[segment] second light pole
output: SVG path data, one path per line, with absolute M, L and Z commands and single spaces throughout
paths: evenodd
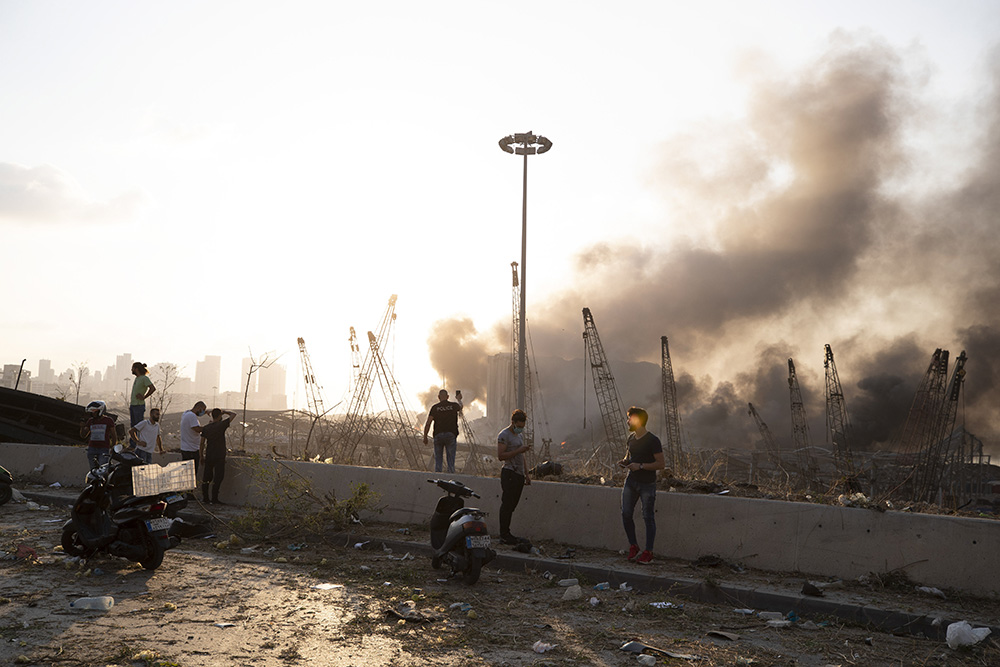
M 519 322 L 517 408 L 527 409 L 525 403 L 526 395 L 526 243 L 527 225 L 526 221 L 527 201 L 527 178 L 528 156 L 547 152 L 553 144 L 547 138 L 528 132 L 505 136 L 499 142 L 500 148 L 505 152 L 524 156 L 523 177 L 522 222 L 520 293 Z

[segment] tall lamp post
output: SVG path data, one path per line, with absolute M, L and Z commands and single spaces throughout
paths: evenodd
M 526 221 L 527 201 L 527 178 L 528 156 L 545 153 L 552 148 L 552 142 L 541 135 L 535 135 L 530 131 L 526 133 L 518 133 L 504 137 L 499 142 L 500 148 L 509 154 L 524 155 L 523 172 L 522 228 L 519 323 L 517 408 L 525 409 L 526 391 L 526 241 L 527 225 Z

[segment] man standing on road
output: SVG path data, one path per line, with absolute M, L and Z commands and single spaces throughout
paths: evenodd
M 454 467 L 457 445 L 457 437 L 459 432 L 458 421 L 459 414 L 463 408 L 461 391 L 456 391 L 457 402 L 448 402 L 449 394 L 445 389 L 441 389 L 438 394 L 439 402 L 431 407 L 424 428 L 423 443 L 428 445 L 428 432 L 433 421 L 434 427 L 433 436 L 435 459 L 435 472 L 442 472 L 442 454 L 446 452 L 448 472 L 455 473 Z
M 197 419 L 205 414 L 206 406 L 204 402 L 199 401 L 194 404 L 192 409 L 184 412 L 181 417 L 180 434 L 180 445 L 182 460 L 194 460 L 196 479 L 198 473 L 200 456 L 202 427 Z
M 117 444 L 118 440 L 115 421 L 106 414 L 106 406 L 105 401 L 91 401 L 86 407 L 88 417 L 81 426 L 80 437 L 88 439 L 87 457 L 91 470 L 109 461 L 111 449 Z
M 163 454 L 162 441 L 160 435 L 160 409 L 151 407 L 149 419 L 141 421 L 129 430 L 130 439 L 138 443 L 135 447 L 135 454 L 146 464 L 151 464 L 153 452 Z
M 155 387 L 149 377 L 146 364 L 139 362 L 134 362 L 131 368 L 132 374 L 136 376 L 132 387 L 130 401 L 130 427 L 133 428 L 145 418 L 145 400 L 155 392 Z M 130 445 L 136 446 L 137 440 L 130 439 Z
M 527 472 L 524 454 L 531 449 L 531 445 L 523 442 L 523 432 L 528 418 L 523 410 L 517 409 L 511 414 L 511 424 L 498 434 L 497 457 L 503 464 L 501 471 L 501 480 L 502 496 L 499 516 L 500 526 L 500 540 L 506 544 L 515 545 L 523 540 L 511 534 L 510 527 L 512 515 L 519 502 L 524 485 L 530 485 L 530 479 Z
M 221 504 L 219 498 L 219 492 L 225 473 L 225 462 L 227 450 L 225 431 L 229 428 L 237 413 L 230 411 L 224 411 L 218 408 L 214 408 L 211 413 L 212 421 L 202 428 L 200 446 L 204 466 L 203 470 L 202 489 L 203 502 L 207 504 Z M 209 492 L 210 484 L 212 493 L 210 500 Z M 228 415 L 223 420 L 223 414 Z
M 627 443 L 628 453 L 618 464 L 629 471 L 623 487 L 621 504 L 624 529 L 630 545 L 627 559 L 642 564 L 652 563 L 652 552 L 656 530 L 654 505 L 656 496 L 656 470 L 664 469 L 665 461 L 660 440 L 645 428 L 649 416 L 644 409 L 633 406 L 627 410 L 628 426 L 630 433 Z M 642 514 L 645 525 L 645 549 L 640 555 L 634 520 L 635 507 L 640 498 L 642 502 Z

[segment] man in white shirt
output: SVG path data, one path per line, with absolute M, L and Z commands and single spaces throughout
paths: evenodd
M 202 428 L 197 418 L 205 414 L 207 405 L 203 402 L 198 400 L 191 409 L 183 413 L 181 418 L 180 435 L 180 444 L 182 460 L 195 460 L 195 473 L 197 478 L 199 465 L 201 442 L 201 435 Z
M 160 410 L 153 407 L 150 411 L 149 419 L 143 420 L 129 430 L 129 437 L 137 443 L 135 449 L 136 455 L 147 464 L 151 464 L 153 451 L 163 454 L 162 442 L 160 436 Z

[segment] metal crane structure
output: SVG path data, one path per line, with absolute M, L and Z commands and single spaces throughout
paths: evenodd
M 964 350 L 956 359 L 951 378 L 939 407 L 931 438 L 921 455 L 914 498 L 931 502 L 935 502 L 943 488 L 942 484 L 944 471 L 949 466 L 955 472 L 964 465 L 964 453 L 960 445 L 953 453 L 951 446 L 954 434 L 958 406 L 965 375 L 966 354 Z
M 422 460 L 420 449 L 417 443 L 417 430 L 412 424 L 397 382 L 394 377 L 391 368 L 385 363 L 378 340 L 373 332 L 369 331 L 368 335 L 375 372 L 389 408 L 391 421 L 395 422 L 397 438 L 401 441 L 404 455 L 411 470 L 426 470 L 427 466 Z
M 602 464 L 612 470 L 617 457 L 624 453 L 628 438 L 624 408 L 609 364 L 599 337 L 590 308 L 583 308 L 584 330 L 583 335 L 588 353 L 594 386 L 601 412 L 606 435 L 606 441 L 596 446 L 590 460 Z
M 667 336 L 661 336 L 661 382 L 665 431 L 665 455 L 667 464 L 677 475 L 682 461 L 683 453 L 680 419 L 678 408 L 676 387 L 669 350 Z
M 891 446 L 898 454 L 897 460 L 903 467 L 895 478 L 890 480 L 892 491 L 901 489 L 915 499 L 917 490 L 924 485 L 921 456 L 935 440 L 937 433 L 937 425 L 945 393 L 945 384 L 949 362 L 949 351 L 938 348 L 934 352 L 926 371 L 916 391 L 906 420 Z
M 352 390 L 359 386 L 361 370 L 361 362 L 360 347 L 357 338 L 355 328 L 350 326 L 349 342 L 351 350 L 351 355 L 352 369 L 349 389 Z
M 465 462 L 462 472 L 468 474 L 473 474 L 484 476 L 488 475 L 484 458 L 485 451 L 483 447 L 479 442 L 474 431 L 465 416 L 464 411 L 459 411 L 459 424 L 469 449 L 468 456 Z
M 754 422 L 762 438 L 765 448 L 766 455 L 773 465 L 786 474 L 787 479 L 787 472 L 784 471 L 783 465 L 775 439 L 772 433 L 755 408 L 752 403 L 748 403 L 748 413 Z
M 852 431 L 842 387 L 837 370 L 831 346 L 826 343 L 824 360 L 826 395 L 826 441 L 835 458 L 838 476 L 844 479 L 849 491 L 853 485 L 856 472 L 851 445 Z
M 336 449 L 336 458 L 339 462 L 346 463 L 352 462 L 360 442 L 373 426 L 374 416 L 368 413 L 371 390 L 375 380 L 375 358 L 369 351 L 361 364 L 345 417 L 342 423 Z M 377 338 L 380 350 L 383 346 L 396 319 L 395 310 L 397 295 L 390 295 L 387 308 L 379 324 Z M 352 339 L 357 342 L 355 334 Z
M 792 358 L 788 358 L 788 367 L 789 371 L 788 380 L 790 395 L 792 434 L 792 440 L 800 475 L 803 482 L 807 486 L 816 480 L 817 464 L 810 450 L 811 446 L 809 429 L 800 388 Z
M 518 262 L 511 262 L 512 276 L 512 333 L 511 344 L 512 388 L 517 388 L 521 386 L 519 372 L 520 364 L 514 361 L 520 359 L 520 352 L 519 347 L 522 340 L 526 340 L 527 331 L 523 337 L 520 335 L 521 311 L 521 292 L 518 274 Z M 524 405 L 516 405 L 516 398 L 512 397 L 511 402 L 513 406 L 508 412 L 518 408 L 525 411 L 527 415 L 527 420 L 522 438 L 524 443 L 530 445 L 534 444 L 534 409 L 533 402 L 531 364 L 525 349 L 524 369 L 525 373 L 524 382 Z M 529 470 L 534 466 L 534 449 L 529 449 L 525 456 L 526 465 Z M 525 319 L 525 328 L 527 324 Z
M 304 449 L 304 456 L 308 456 L 309 445 L 316 427 L 320 426 L 319 439 L 324 447 L 324 455 L 327 436 L 327 432 L 323 425 L 323 418 L 326 413 L 321 386 L 316 378 L 304 339 L 298 336 L 297 341 L 299 347 L 303 378 L 305 384 L 308 408 L 312 418 Z

